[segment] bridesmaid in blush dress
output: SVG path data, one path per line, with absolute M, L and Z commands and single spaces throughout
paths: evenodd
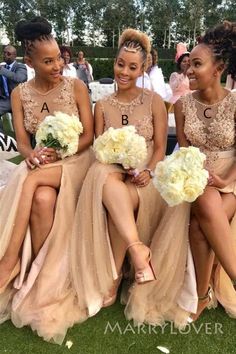
M 236 78 L 236 23 L 225 22 L 207 31 L 197 46 L 190 53 L 190 67 L 187 72 L 190 82 L 190 88 L 195 91 L 182 98 L 176 103 L 175 108 L 178 141 L 180 146 L 196 146 L 206 154 L 206 165 L 210 174 L 208 185 L 203 194 L 191 205 L 190 242 L 196 271 L 198 298 L 198 306 L 197 313 L 192 315 L 190 320 L 196 320 L 204 309 L 210 304 L 212 288 L 216 298 L 231 317 L 236 318 L 236 293 L 235 289 L 236 281 L 236 200 L 235 130 L 236 108 L 236 94 L 225 89 L 221 84 L 221 79 L 223 72 L 229 64 L 232 76 Z
M 62 64 L 60 49 L 51 34 L 51 26 L 45 19 L 37 18 L 29 22 L 21 21 L 16 28 L 16 35 L 24 44 L 26 52 L 25 57 L 28 64 L 35 69 L 35 78 L 17 87 L 12 94 L 12 105 L 14 124 L 19 151 L 25 159 L 14 171 L 7 184 L 0 194 L 1 209 L 0 214 L 0 323 L 10 318 L 16 327 L 28 325 L 46 340 L 62 343 L 68 327 L 81 319 L 81 313 L 76 310 L 74 303 L 74 292 L 70 285 L 69 266 L 69 240 L 71 236 L 73 220 L 77 200 L 81 186 L 92 160 L 92 155 L 89 148 L 93 138 L 93 121 L 88 94 L 85 85 L 78 79 L 62 77 L 60 73 Z M 80 137 L 78 150 L 76 154 L 61 160 L 53 148 L 40 149 L 31 147 L 31 136 L 34 136 L 40 123 L 48 115 L 52 115 L 56 111 L 79 116 L 84 129 Z M 38 216 L 39 224 L 32 220 L 31 214 L 41 213 L 33 199 L 38 190 L 40 195 L 46 196 L 52 209 L 48 210 L 48 202 L 45 206 L 48 215 Z
M 179 293 L 183 285 L 187 255 L 187 247 L 189 212 L 189 206 L 184 204 L 175 208 L 169 208 L 153 185 L 151 178 L 157 162 L 162 160 L 165 155 L 167 131 L 167 118 L 165 106 L 160 96 L 153 92 L 136 86 L 136 78 L 144 73 L 146 60 L 150 49 L 150 42 L 146 35 L 136 30 L 128 29 L 122 34 L 117 56 L 114 65 L 114 75 L 118 87 L 117 92 L 97 102 L 95 109 L 95 132 L 97 137 L 110 127 L 119 128 L 129 124 L 135 126 L 138 133 L 145 138 L 149 157 L 138 167 L 139 175 L 134 175 L 132 170 L 128 172 L 116 164 L 105 165 L 96 161 L 88 171 L 78 201 L 71 246 L 71 268 L 73 284 L 77 295 L 78 305 L 82 312 L 87 312 L 87 317 L 94 315 L 103 307 L 113 304 L 116 299 L 118 286 L 122 278 L 122 265 L 127 251 L 133 270 L 131 277 L 132 286 L 122 297 L 127 301 L 126 316 L 138 322 L 162 323 L 164 319 L 172 318 L 181 324 L 188 316 L 188 312 L 178 306 Z M 175 231 L 178 224 L 178 232 Z

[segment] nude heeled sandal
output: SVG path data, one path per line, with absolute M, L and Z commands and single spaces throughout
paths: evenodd
M 139 270 L 135 272 L 135 280 L 137 284 L 144 284 L 144 283 L 156 280 L 156 278 L 154 270 L 151 263 L 152 254 L 150 248 L 149 250 L 149 254 L 147 258 L 147 263 L 148 261 L 149 266 Z M 141 241 L 137 241 L 132 243 L 127 247 L 126 251 L 130 249 L 132 247 L 136 245 L 142 245 L 146 247 Z
M 211 302 L 213 298 L 212 293 L 212 289 L 209 285 L 209 287 L 206 294 L 207 295 L 201 296 L 198 297 L 198 301 L 201 302 L 208 300 L 205 307 L 208 307 L 210 302 Z M 188 317 L 187 321 L 189 324 L 197 320 L 205 308 L 203 308 L 200 314 L 197 316 L 197 314 L 193 314 L 193 317 Z M 196 317 L 194 317 L 195 315 Z
M 103 303 L 103 307 L 108 307 L 114 304 L 116 300 L 117 296 L 118 289 L 122 279 L 123 275 L 124 274 L 120 274 L 116 280 L 114 280 L 114 284 L 111 289 L 111 291 L 112 295 L 110 295 L 104 298 Z
M 0 294 L 4 293 L 4 292 L 11 281 L 19 274 L 20 270 L 20 262 L 19 259 L 12 271 L 10 275 L 8 280 L 7 281 L 0 289 Z

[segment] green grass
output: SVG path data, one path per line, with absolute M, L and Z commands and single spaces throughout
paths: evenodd
M 65 341 L 62 346 L 48 343 L 44 341 L 31 331 L 30 327 L 26 327 L 19 329 L 15 328 L 10 321 L 5 323 L 0 326 L 0 353 L 25 354 L 33 353 L 38 354 L 117 354 L 158 354 L 162 353 L 156 347 L 160 345 L 169 349 L 171 354 L 214 353 L 225 354 L 236 353 L 235 320 L 231 319 L 227 316 L 222 308 L 206 310 L 199 321 L 194 324 L 187 326 L 186 330 L 181 333 L 167 324 L 164 329 L 145 326 L 140 331 L 124 318 L 123 310 L 123 306 L 118 303 L 109 308 L 103 310 L 94 317 L 81 324 L 75 326 L 68 331 Z M 64 345 L 67 340 L 73 341 L 73 345 L 70 350 Z M 117 328 L 113 328 L 117 322 Z

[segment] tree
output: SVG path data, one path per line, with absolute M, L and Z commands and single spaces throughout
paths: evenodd
M 153 45 L 158 46 L 166 47 L 170 48 L 172 44 L 175 40 L 176 27 L 178 22 L 178 18 L 180 11 L 180 4 L 178 0 L 161 0 L 157 2 L 156 0 L 148 0 L 147 7 L 147 18 L 150 24 L 150 29 L 153 34 Z
M 113 46 L 111 47 L 117 46 L 119 37 L 121 32 L 124 28 L 131 27 L 135 27 L 136 21 L 136 8 L 133 0 L 121 0 L 118 2 L 113 0 L 108 3 L 103 12 L 102 21 L 102 30 L 106 38 L 105 43 L 106 46 Z M 116 15 L 119 14 L 119 16 Z

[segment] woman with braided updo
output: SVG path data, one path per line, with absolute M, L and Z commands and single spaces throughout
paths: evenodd
M 25 50 L 25 59 L 28 65 L 35 69 L 35 78 L 17 87 L 12 94 L 12 107 L 16 137 L 19 151 L 25 159 L 16 169 L 0 196 L 0 323 L 10 317 L 17 328 L 28 324 L 46 340 L 53 340 L 58 343 L 62 342 L 67 328 L 76 320 L 80 320 L 80 314 L 75 310 L 73 292 L 70 288 L 68 249 L 76 203 L 82 183 L 91 162 L 91 155 L 89 147 L 93 139 L 93 122 L 89 99 L 86 87 L 79 79 L 61 77 L 61 71 L 62 65 L 61 54 L 57 43 L 51 34 L 51 26 L 45 19 L 37 18 L 29 22 L 21 21 L 16 25 L 16 37 L 23 42 Z M 77 154 L 60 160 L 54 148 L 32 148 L 31 143 L 41 121 L 48 115 L 53 115 L 56 110 L 71 115 L 79 116 L 83 127 L 83 133 L 80 137 Z
M 176 318 L 179 311 L 182 315 L 183 310 L 177 307 L 177 299 L 181 288 L 183 284 L 187 251 L 187 228 L 184 222 L 188 217 L 185 204 L 175 208 L 168 208 L 153 185 L 151 180 L 156 163 L 163 159 L 165 155 L 167 132 L 167 118 L 164 104 L 160 96 L 149 90 L 136 87 L 136 79 L 144 73 L 150 48 L 149 38 L 143 33 L 133 29 L 126 29 L 120 39 L 118 51 L 114 65 L 114 75 L 117 85 L 117 92 L 97 102 L 95 108 L 95 135 L 99 136 L 110 127 L 119 128 L 126 125 L 134 125 L 138 133 L 145 138 L 148 151 L 148 158 L 138 168 L 139 172 L 132 170 L 127 171 L 115 164 L 111 165 L 102 164 L 97 161 L 90 168 L 85 179 L 78 202 L 72 238 L 71 250 L 72 272 L 73 284 L 77 293 L 79 308 L 89 316 L 94 315 L 100 308 L 112 305 L 116 299 L 118 287 L 123 275 L 122 265 L 127 250 L 133 268 L 130 275 L 133 285 L 128 293 L 123 292 L 123 300 L 127 302 L 126 314 L 128 318 L 133 318 L 139 322 L 155 320 L 160 323 L 166 318 Z M 152 297 L 143 298 L 143 292 L 155 288 L 156 309 L 153 306 Z M 181 224 L 176 235 L 176 223 Z M 150 305 L 153 310 L 150 319 Z M 140 302 L 146 306 L 140 308 Z
M 175 108 L 178 141 L 180 146 L 187 146 L 192 145 L 197 147 L 206 154 L 206 166 L 209 172 L 208 185 L 203 193 L 192 205 L 190 229 L 190 241 L 195 267 L 197 281 L 198 303 L 197 313 L 191 316 L 190 321 L 197 319 L 203 310 L 210 305 L 211 293 L 211 285 L 218 300 L 232 317 L 236 318 L 236 292 L 234 287 L 236 283 L 236 193 L 235 129 L 236 109 L 236 95 L 221 86 L 221 76 L 225 69 L 230 68 L 232 77 L 236 77 L 236 23 L 225 22 L 212 29 L 209 29 L 201 39 L 200 43 L 190 52 L 190 67 L 187 72 L 190 82 L 190 89 L 195 91 L 182 98 L 176 103 Z

